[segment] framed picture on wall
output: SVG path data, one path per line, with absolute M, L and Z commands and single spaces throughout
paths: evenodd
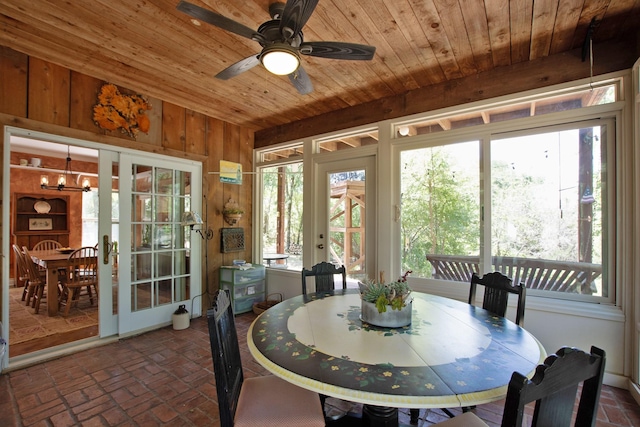
M 52 230 L 53 228 L 52 223 L 52 219 L 50 218 L 29 218 L 29 230 L 31 231 L 44 230 Z

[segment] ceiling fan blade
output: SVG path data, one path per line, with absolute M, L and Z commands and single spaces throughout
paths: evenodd
M 260 63 L 259 56 L 256 54 L 241 60 L 230 66 L 218 73 L 215 77 L 223 80 L 227 80 L 240 74 L 254 67 Z
M 178 10 L 194 18 L 225 30 L 250 39 L 255 40 L 255 38 L 260 36 L 256 31 L 237 22 L 209 10 L 182 0 L 177 6 Z
M 285 38 L 289 40 L 295 37 L 306 23 L 317 6 L 318 0 L 287 0 L 282 15 L 280 25 L 280 32 Z
M 288 75 L 289 79 L 298 91 L 300 94 L 304 95 L 310 93 L 314 90 L 313 85 L 308 75 L 304 69 L 300 65 L 296 71 Z
M 370 60 L 373 58 L 376 48 L 372 46 L 359 44 L 339 42 L 303 42 L 300 46 L 300 53 L 306 55 L 333 59 L 352 60 Z

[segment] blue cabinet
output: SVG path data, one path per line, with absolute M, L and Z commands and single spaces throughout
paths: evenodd
M 229 290 L 234 310 L 234 314 L 238 314 L 251 311 L 254 303 L 266 300 L 266 271 L 263 265 L 252 264 L 251 267 L 220 266 L 220 285 L 221 289 Z

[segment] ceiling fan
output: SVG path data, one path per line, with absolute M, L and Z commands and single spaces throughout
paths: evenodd
M 332 41 L 304 42 L 302 29 L 317 6 L 318 0 L 289 0 L 285 3 L 273 3 L 268 7 L 272 20 L 262 23 L 256 31 L 224 16 L 182 0 L 177 6 L 178 10 L 196 19 L 258 42 L 262 47 L 262 51 L 239 61 L 218 73 L 215 77 L 224 80 L 234 77 L 261 63 L 269 71 L 278 75 L 287 75 L 300 94 L 307 94 L 313 91 L 313 86 L 308 75 L 300 64 L 300 54 L 324 58 L 346 60 L 372 60 L 376 47 L 366 45 Z

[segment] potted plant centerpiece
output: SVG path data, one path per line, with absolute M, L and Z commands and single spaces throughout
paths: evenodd
M 406 282 L 407 276 L 412 272 L 409 270 L 395 282 L 384 284 L 384 275 L 381 271 L 379 282 L 369 280 L 364 282 L 359 282 L 361 298 L 361 317 L 363 321 L 376 326 L 387 327 L 402 327 L 410 324 L 412 315 L 412 305 L 411 290 Z

